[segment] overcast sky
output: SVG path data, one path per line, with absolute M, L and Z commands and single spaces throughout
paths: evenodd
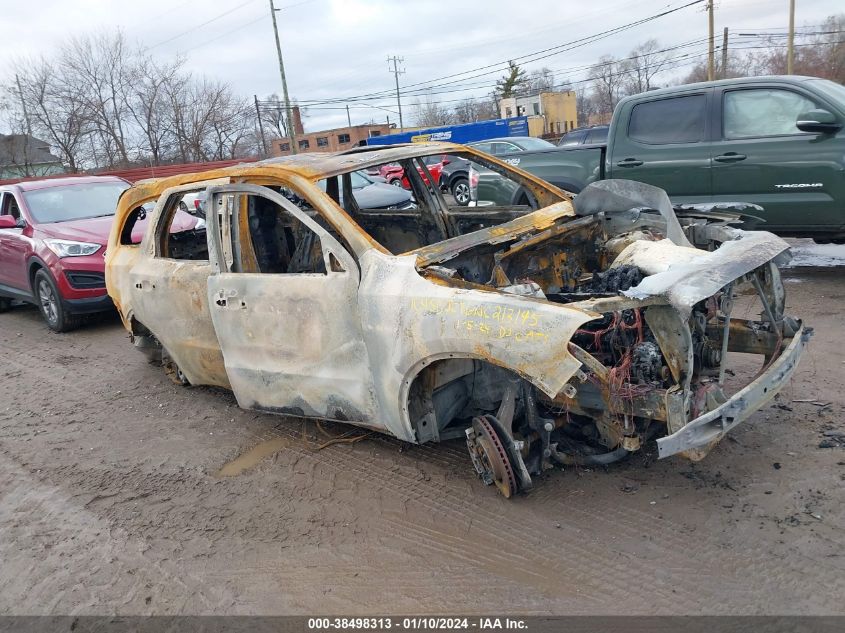
M 625 56 L 637 44 L 655 37 L 664 48 L 689 44 L 670 53 L 677 67 L 673 74 L 684 73 L 706 50 L 707 22 L 703 2 L 598 40 L 581 43 L 575 41 L 684 5 L 692 0 L 658 0 L 651 2 L 623 0 L 437 0 L 276 0 L 290 95 L 304 104 L 362 96 L 394 89 L 386 58 L 392 55 L 403 57 L 401 84 L 409 86 L 476 69 L 473 73 L 434 82 L 431 99 L 453 104 L 456 99 L 489 92 L 507 60 L 554 47 L 545 59 L 522 63 L 528 71 L 545 65 L 553 70 L 557 81 L 584 79 L 587 66 L 603 55 Z M 24 55 L 50 55 L 63 40 L 73 35 L 121 29 L 129 40 L 150 48 L 152 54 L 165 58 L 184 54 L 189 71 L 229 82 L 245 97 L 281 92 L 268 0 L 0 0 L 4 36 L 0 40 L 0 76 L 9 77 L 12 59 Z M 725 25 L 738 37 L 730 46 L 752 46 L 756 41 L 739 33 L 786 32 L 789 0 L 716 0 L 716 30 L 719 42 Z M 312 131 L 346 124 L 345 102 L 351 105 L 352 124 L 396 118 L 396 105 L 395 96 L 362 101 L 351 100 L 313 105 L 307 110 L 306 129 Z M 843 10 L 842 0 L 797 0 L 796 24 L 811 29 L 830 15 Z M 421 97 L 410 94 L 402 99 L 406 125 L 412 123 L 414 102 Z

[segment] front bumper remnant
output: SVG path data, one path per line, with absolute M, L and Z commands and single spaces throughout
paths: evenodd
M 659 458 L 663 458 L 692 449 L 705 448 L 714 444 L 733 428 L 746 419 L 754 412 L 763 406 L 783 388 L 793 373 L 813 331 L 802 325 L 792 338 L 791 342 L 779 357 L 774 360 L 764 373 L 737 393 L 723 404 L 691 421 L 678 431 L 657 440 Z

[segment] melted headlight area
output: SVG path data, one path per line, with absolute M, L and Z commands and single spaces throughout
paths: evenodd
M 727 352 L 760 354 L 762 372 L 783 347 L 785 338 L 797 331 L 799 324 L 783 316 L 783 290 L 776 265 L 769 263 L 733 281 L 713 295 L 693 305 L 687 316 L 664 300 L 640 301 L 628 298 L 622 293 L 640 283 L 648 275 L 634 265 L 611 266 L 618 252 L 633 241 L 663 239 L 661 233 L 642 230 L 608 240 L 592 217 L 548 230 L 517 243 L 464 253 L 449 265 L 448 275 L 508 292 L 601 312 L 601 316 L 583 325 L 572 338 L 567 351 L 581 363 L 581 369 L 554 398 L 549 398 L 517 375 L 480 360 L 442 360 L 423 371 L 411 391 L 410 411 L 420 442 L 464 435 L 477 472 L 487 484 L 495 484 L 506 497 L 532 487 L 532 478 L 553 467 L 612 463 L 641 448 L 648 441 L 677 431 L 692 420 L 726 402 Z M 732 315 L 735 298 L 756 294 L 761 318 L 749 321 Z M 689 459 L 700 460 L 713 445 L 683 452 Z

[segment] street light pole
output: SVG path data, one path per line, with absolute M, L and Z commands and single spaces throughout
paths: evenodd
M 292 154 L 298 154 L 298 147 L 292 114 L 292 110 L 290 102 L 283 59 L 275 13 L 279 10 L 275 8 L 273 0 L 269 0 L 273 27 L 274 31 L 281 79 L 285 104 L 288 136 L 289 136 Z

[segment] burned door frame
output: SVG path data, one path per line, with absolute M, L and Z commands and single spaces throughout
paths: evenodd
M 212 272 L 208 280 L 208 299 L 212 318 L 231 386 L 240 406 L 291 415 L 349 421 L 382 429 L 367 349 L 364 341 L 358 307 L 359 270 L 352 255 L 324 228 L 282 195 L 266 187 L 248 183 L 208 187 L 206 200 L 219 212 L 207 215 L 209 248 Z M 258 196 L 275 204 L 319 238 L 325 273 L 288 273 L 232 272 L 232 264 L 236 256 L 235 240 L 246 243 L 238 228 L 246 225 L 239 216 L 247 211 L 241 202 L 247 196 Z M 234 230 L 223 230 L 227 225 Z
M 133 296 L 132 314 L 162 343 L 165 363 L 172 359 L 191 384 L 208 384 L 228 388 L 229 384 L 216 334 L 213 327 L 207 299 L 207 277 L 212 274 L 211 260 L 191 260 L 166 257 L 159 249 L 162 234 L 174 214 L 166 213 L 169 201 L 176 195 L 190 191 L 199 190 L 211 183 L 224 183 L 223 178 L 175 186 L 162 192 L 152 213 L 151 224 L 140 244 L 141 252 L 148 256 L 137 259 L 129 271 L 130 284 L 137 290 Z M 168 306 L 167 311 L 160 308 L 164 305 Z

